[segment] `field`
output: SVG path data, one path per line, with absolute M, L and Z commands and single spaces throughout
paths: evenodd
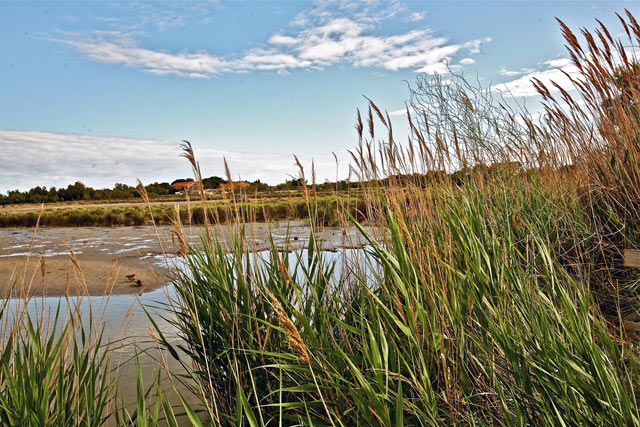
M 202 206 L 197 199 L 194 203 L 187 200 L 183 197 L 170 196 L 165 198 L 149 200 L 148 206 L 146 202 L 116 201 L 105 203 L 65 203 L 37 205 L 32 204 L 12 205 L 0 209 L 0 227 L 35 227 L 39 218 L 39 226 L 45 227 L 84 226 L 127 226 L 151 224 L 171 224 L 176 204 L 179 208 L 181 221 L 186 224 L 203 224 Z M 244 196 L 241 202 L 237 203 L 239 209 L 253 216 L 244 221 L 272 221 L 308 218 L 307 206 L 302 191 L 288 191 L 286 192 L 262 192 Z M 325 225 L 336 225 L 339 220 L 337 211 L 342 208 L 354 214 L 359 211 L 358 202 L 363 202 L 362 193 L 358 189 L 349 191 L 323 192 L 318 194 L 318 206 L 321 211 L 319 218 Z M 232 194 L 227 195 L 227 200 L 220 194 L 213 197 L 207 195 L 207 207 L 224 222 Z
M 578 36 L 561 23 L 569 54 L 580 68 L 573 94 L 535 82 L 546 104 L 543 118 L 536 122 L 525 112 L 501 106 L 491 90 L 470 85 L 461 75 L 444 82 L 441 77 L 420 76 L 411 90 L 407 119 L 412 137 L 406 146 L 394 140 L 389 117 L 374 103 L 355 119 L 360 141 L 352 156 L 361 186 L 357 195 L 319 194 L 312 180 L 293 198 L 238 203 L 228 200 L 209 204 L 205 198 L 177 211 L 145 201 L 155 221 L 171 223 L 176 251 L 183 263 L 172 271 L 172 298 L 162 307 L 171 330 L 149 316 L 151 343 L 136 354 L 161 349 L 155 382 L 136 375 L 137 403 L 131 408 L 116 400 L 118 383 L 107 376 L 110 359 L 97 322 L 88 327 L 73 316 L 60 334 L 50 332 L 44 319 L 32 319 L 26 310 L 1 310 L 4 340 L 0 378 L 0 420 L 7 425 L 99 425 L 107 421 L 122 425 L 387 425 L 640 425 L 640 294 L 640 271 L 623 265 L 623 250 L 640 248 L 640 67 L 624 46 L 640 46 L 640 26 L 629 12 L 621 21 L 624 41 L 616 43 L 606 28 Z M 244 223 L 293 217 L 309 219 L 309 237 L 304 250 L 287 251 L 275 246 L 258 254 L 249 253 Z M 337 258 L 324 253 L 317 237 L 325 223 L 356 227 L 368 244 L 364 250 Z M 184 227 L 188 221 L 203 223 L 202 249 L 187 245 Z M 195 153 L 187 142 L 183 154 L 192 165 L 196 182 L 202 179 Z M 173 375 L 167 361 L 181 365 L 184 373 Z M 232 238 L 222 242 L 217 230 L 227 227 Z M 44 223 L 63 214 L 53 210 Z M 168 339 L 169 329 L 180 339 Z M 301 179 L 310 173 L 300 168 Z

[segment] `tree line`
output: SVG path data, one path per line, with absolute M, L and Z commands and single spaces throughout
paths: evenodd
M 49 203 L 73 201 L 89 201 L 135 199 L 141 197 L 137 187 L 121 183 L 116 183 L 113 188 L 94 189 L 79 181 L 64 187 L 57 188 L 55 187 L 37 186 L 25 191 L 15 190 L 8 191 L 5 195 L 0 193 L 0 205 L 36 203 Z M 173 188 L 172 185 L 176 183 L 194 181 L 191 179 L 181 178 L 170 182 L 155 182 L 144 187 L 150 198 L 172 195 L 182 192 L 183 188 Z M 264 191 L 269 189 L 280 190 L 296 190 L 306 183 L 302 178 L 293 178 L 272 187 L 258 179 L 250 183 L 250 188 L 243 190 L 247 192 Z M 358 186 L 358 182 L 350 182 L 345 179 L 336 183 L 326 182 L 317 186 L 318 190 L 344 190 Z M 204 188 L 208 190 L 220 188 L 221 184 L 226 184 L 227 180 L 217 176 L 203 178 Z
M 48 203 L 72 201 L 111 200 L 141 198 L 137 187 L 121 183 L 116 183 L 113 188 L 95 189 L 79 181 L 64 188 L 37 186 L 25 191 L 13 190 L 9 191 L 5 194 L 0 194 L 0 205 L 28 203 Z M 155 182 L 144 187 L 150 197 L 155 197 L 169 195 L 180 192 L 180 189 L 172 188 L 171 185 L 177 182 L 191 181 L 188 179 L 177 179 L 170 183 L 166 182 Z M 213 176 L 202 180 L 206 189 L 213 189 L 218 188 L 227 181 L 217 176 Z

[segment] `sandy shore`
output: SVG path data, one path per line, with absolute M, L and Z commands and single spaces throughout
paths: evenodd
M 114 294 L 131 294 L 153 290 L 168 283 L 166 276 L 168 271 L 162 261 L 162 253 L 170 251 L 165 242 L 162 246 L 153 227 L 88 227 L 76 228 L 39 229 L 35 234 L 32 229 L 14 229 L 0 230 L 0 289 L 14 284 L 17 293 L 22 286 L 34 295 L 61 296 L 68 292 L 73 295 L 79 292 L 90 295 L 101 295 L 106 292 Z M 134 274 L 144 283 L 142 288 L 131 287 L 131 283 L 124 276 Z M 78 261 L 76 267 L 70 254 L 70 248 Z M 44 261 L 44 277 L 41 263 L 41 257 Z M 163 231 L 168 237 L 168 229 Z
M 43 263 L 39 256 L 33 256 L 27 261 L 27 257 L 16 257 L 0 259 L 0 283 L 5 287 L 12 284 L 15 286 L 13 293 L 18 296 L 23 288 L 28 294 L 37 295 L 55 296 L 85 294 L 91 295 L 114 294 L 132 294 L 150 291 L 166 284 L 166 270 L 157 267 L 148 262 L 132 259 L 114 259 L 110 257 L 77 257 L 77 267 L 70 256 L 63 256 L 43 257 Z M 144 284 L 141 288 L 132 286 L 132 282 L 125 276 L 133 274 Z
M 167 284 L 169 271 L 163 254 L 173 257 L 174 251 L 170 226 L 140 226 L 136 227 L 90 227 L 42 228 L 35 233 L 30 229 L 0 229 L 0 290 L 11 284 L 22 286 L 34 295 L 61 296 L 68 292 L 75 294 L 77 289 L 92 295 L 102 295 L 107 291 L 113 294 L 130 294 L 152 290 Z M 251 251 L 267 250 L 271 241 L 279 248 L 296 249 L 305 246 L 311 231 L 307 223 L 300 221 L 285 223 L 263 224 L 247 224 L 245 234 L 245 243 Z M 355 227 L 346 229 L 328 228 L 319 233 L 318 240 L 326 250 L 334 251 L 340 248 L 358 248 L 365 243 Z M 185 227 L 185 238 L 188 244 L 196 248 L 201 247 L 200 237 L 204 232 L 203 227 Z M 125 276 L 134 273 L 143 283 L 142 289 L 131 287 Z M 230 230 L 223 226 L 215 233 L 217 239 L 229 242 Z M 79 262 L 76 267 L 70 255 L 70 248 Z M 40 261 L 41 256 L 44 260 L 44 278 Z

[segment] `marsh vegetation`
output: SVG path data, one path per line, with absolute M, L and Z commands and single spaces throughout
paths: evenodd
M 411 135 L 407 145 L 394 141 L 390 118 L 373 101 L 355 120 L 360 143 L 352 154 L 361 187 L 356 215 L 337 198 L 323 202 L 311 180 L 299 190 L 311 231 L 304 251 L 285 252 L 274 246 L 259 257 L 248 253 L 243 226 L 233 228 L 231 241 L 218 239 L 219 228 L 256 218 L 260 209 L 228 199 L 223 214 L 208 205 L 201 185 L 202 250 L 188 246 L 184 238 L 184 218 L 179 210 L 168 216 L 183 264 L 172 273 L 174 295 L 162 309 L 179 340 L 170 340 L 150 315 L 154 345 L 184 369 L 179 376 L 166 369 L 151 383 L 137 375 L 137 407 L 118 406 L 116 385 L 105 381 L 104 368 L 109 352 L 99 336 L 83 333 L 93 326 L 69 321 L 62 334 L 55 334 L 27 316 L 18 317 L 23 323 L 6 321 L 9 311 L 0 311 L 6 328 L 0 376 L 0 418 L 6 423 L 102 424 L 107 418 L 119 424 L 150 425 L 188 423 L 195 425 L 547 425 L 638 425 L 640 311 L 638 303 L 639 271 L 623 267 L 623 249 L 640 249 L 640 71 L 633 52 L 640 43 L 640 27 L 630 12 L 620 18 L 623 39 L 615 40 L 605 26 L 578 36 L 560 22 L 570 55 L 579 71 L 570 77 L 577 88 L 572 92 L 534 82 L 545 103 L 540 121 L 502 104 L 493 91 L 475 86 L 455 74 L 449 79 L 420 77 L 412 87 L 406 114 Z M 355 256 L 328 257 L 316 236 L 323 223 L 325 203 L 331 203 L 337 223 L 356 226 L 369 245 Z M 183 153 L 193 166 L 195 182 L 201 182 L 200 168 L 189 143 Z M 314 174 L 300 167 L 302 182 Z

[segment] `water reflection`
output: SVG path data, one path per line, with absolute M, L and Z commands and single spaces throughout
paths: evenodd
M 44 312 L 48 318 L 52 318 L 58 307 L 63 314 L 58 321 L 59 325 L 66 320 L 70 308 L 79 307 L 79 314 L 83 321 L 83 325 L 89 325 L 90 316 L 99 320 L 104 328 L 104 340 L 112 345 L 114 361 L 119 379 L 119 396 L 126 405 L 135 405 L 136 400 L 135 371 L 135 355 L 139 356 L 144 381 L 147 386 L 152 385 L 158 372 L 158 364 L 156 359 L 161 358 L 166 361 L 170 372 L 174 375 L 184 372 L 181 365 L 156 346 L 150 332 L 152 328 L 146 313 L 152 317 L 166 339 L 176 349 L 181 341 L 174 326 L 168 321 L 175 319 L 167 308 L 171 301 L 177 299 L 174 285 L 170 283 L 165 287 L 137 295 L 133 294 L 102 296 L 68 297 L 37 297 L 30 300 L 26 309 L 33 316 L 39 316 Z M 361 249 L 342 249 L 334 251 L 322 251 L 322 257 L 326 263 L 335 262 L 334 283 L 352 273 L 354 266 L 365 269 L 364 274 L 372 273 L 373 269 L 367 262 Z M 294 257 L 299 256 L 305 261 L 307 257 L 307 250 L 298 250 L 290 253 L 291 274 L 295 273 L 294 268 Z M 248 254 L 251 262 L 268 258 L 269 252 L 263 251 Z M 179 258 L 168 257 L 169 262 L 175 268 L 185 267 Z M 157 262 L 165 262 L 163 256 L 158 256 Z M 195 396 L 190 396 L 189 401 L 196 402 Z

